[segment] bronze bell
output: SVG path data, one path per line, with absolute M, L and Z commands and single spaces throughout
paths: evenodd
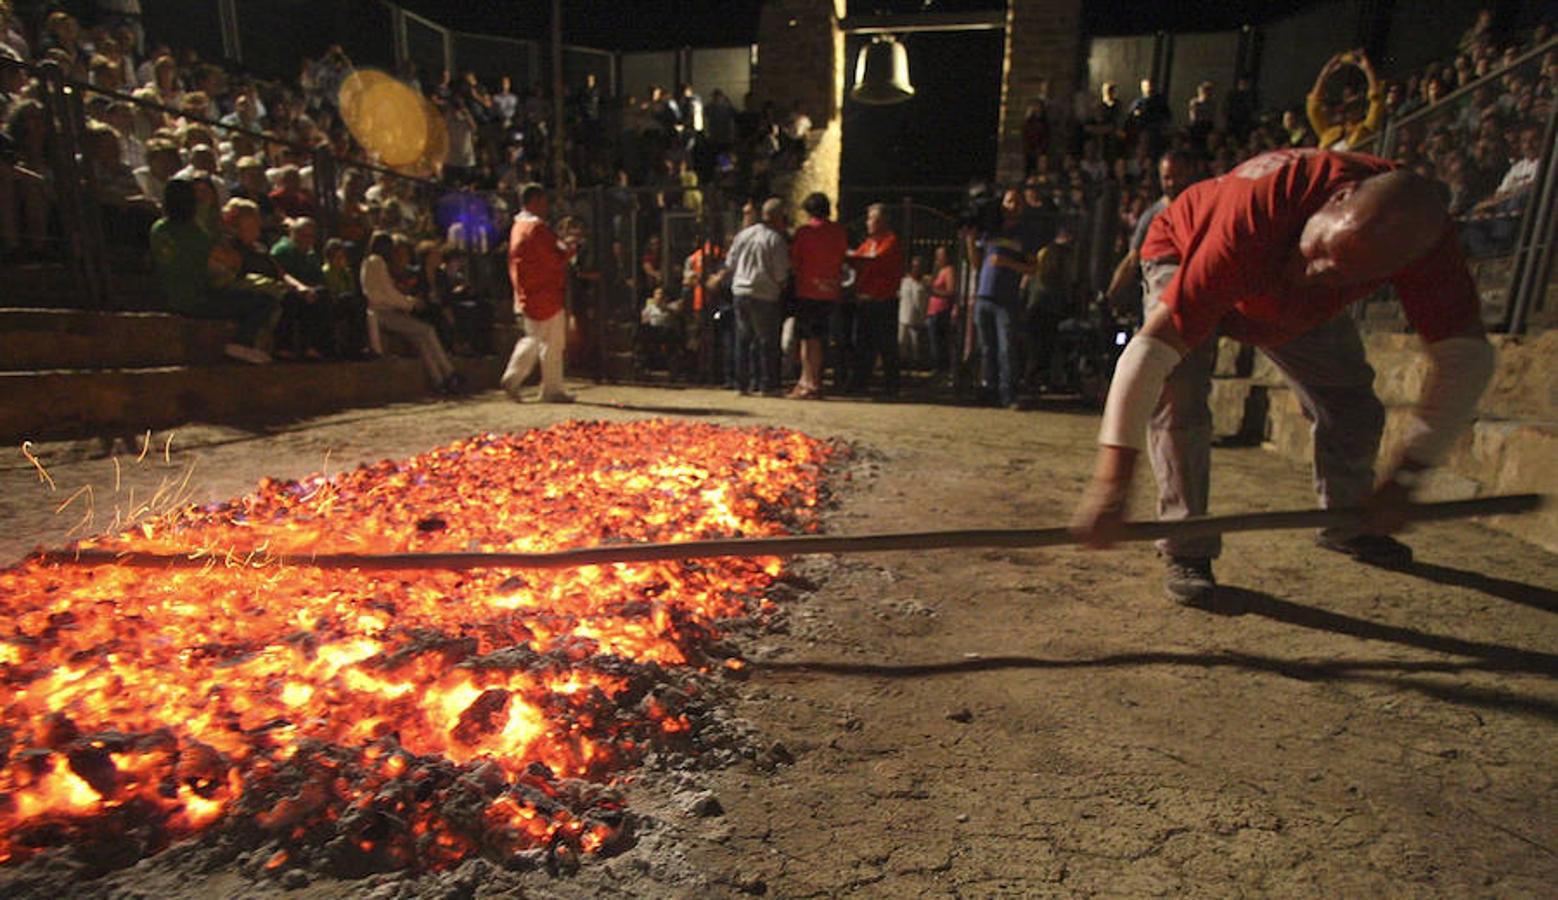
M 907 49 L 891 36 L 884 35 L 875 37 L 859 51 L 855 71 L 855 85 L 850 95 L 855 101 L 870 105 L 889 105 L 903 102 L 914 96 L 915 91 L 910 82 Z

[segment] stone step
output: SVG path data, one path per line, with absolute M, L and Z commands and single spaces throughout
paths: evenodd
M 418 359 L 389 357 L 369 362 L 281 363 L 257 366 L 242 363 L 87 370 L 47 370 L 0 372 L 0 390 L 8 400 L 0 409 L 0 439 L 14 446 L 21 441 L 82 437 L 176 426 L 190 421 L 246 423 L 318 414 L 339 409 L 413 400 L 433 393 Z M 496 388 L 505 359 L 495 356 L 476 359 L 458 358 L 454 361 L 472 390 Z
M 190 319 L 164 313 L 142 312 L 106 312 L 82 310 L 4 308 L 0 310 L 0 370 L 17 371 L 75 369 L 151 368 L 165 366 L 210 364 L 222 359 L 222 346 L 231 339 L 233 325 L 222 322 Z
M 1442 466 L 1430 472 L 1418 495 L 1425 500 L 1447 500 L 1494 494 L 1534 492 L 1558 498 L 1558 422 L 1486 417 L 1477 420 L 1457 443 Z M 1291 389 L 1253 386 L 1249 389 L 1267 394 L 1262 447 L 1307 467 L 1314 460 L 1311 427 Z M 1551 503 L 1535 514 L 1491 518 L 1487 524 L 1558 553 L 1558 503 Z M 1378 465 L 1387 465 L 1398 456 L 1412 420 L 1411 404 L 1387 404 L 1386 419 Z M 1214 385 L 1214 395 L 1237 396 L 1238 387 Z
M 80 306 L 84 299 L 69 268 L 60 263 L 24 263 L 6 268 L 3 297 L 7 306 L 33 308 L 64 308 Z M 106 305 L 110 310 L 160 311 L 164 305 L 154 274 L 148 271 L 120 270 L 113 273 L 108 280 Z
M 1547 331 L 1527 336 L 1491 335 L 1497 354 L 1496 371 L 1479 406 L 1480 414 L 1499 418 L 1558 421 L 1558 331 Z M 1364 339 L 1367 356 L 1375 371 L 1375 391 L 1386 406 L 1414 404 L 1418 398 L 1428 371 L 1428 360 L 1420 338 L 1411 334 L 1371 334 Z M 1287 382 L 1268 357 L 1226 338 L 1220 340 L 1215 372 L 1220 376 L 1246 375 L 1253 385 L 1284 388 Z M 1247 366 L 1238 360 L 1249 359 Z

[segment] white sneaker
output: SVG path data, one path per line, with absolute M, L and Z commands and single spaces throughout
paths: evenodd
M 272 363 L 273 359 L 269 354 L 255 348 L 235 343 L 227 343 L 224 347 L 224 353 L 231 358 L 248 363 L 260 365 Z

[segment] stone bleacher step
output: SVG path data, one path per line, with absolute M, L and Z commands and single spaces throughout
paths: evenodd
M 348 408 L 422 399 L 433 392 L 418 359 L 389 357 L 368 362 L 280 363 L 260 366 L 241 364 L 178 365 L 108 369 L 64 369 L 0 372 L 0 390 L 8 401 L 0 407 L 0 439 L 14 445 L 25 439 L 41 440 L 97 436 L 116 432 L 137 433 L 148 428 L 167 428 L 194 421 L 246 423 L 293 418 Z M 497 387 L 505 359 L 496 356 L 476 359 L 458 358 L 453 360 L 473 391 Z
M 88 303 L 70 270 L 62 263 L 24 263 L 8 267 L 5 272 L 3 297 L 7 306 L 33 308 L 62 308 L 77 307 Z M 120 270 L 110 276 L 107 286 L 107 306 L 114 310 L 157 311 L 164 306 L 155 277 L 150 271 Z
M 1456 499 L 1493 494 L 1533 492 L 1558 497 L 1558 391 L 1558 331 L 1526 337 L 1495 336 L 1499 365 L 1479 408 L 1479 418 L 1454 447 L 1444 465 L 1431 472 L 1419 494 L 1426 500 Z M 1296 397 L 1262 355 L 1258 355 L 1249 376 L 1213 378 L 1210 401 L 1216 438 L 1260 445 L 1300 465 L 1309 466 L 1313 458 L 1312 428 Z M 1427 371 L 1427 360 L 1415 335 L 1370 335 L 1365 339 L 1370 361 L 1376 371 L 1375 390 L 1387 410 L 1379 464 L 1394 459 L 1408 431 L 1413 406 Z M 1490 518 L 1487 524 L 1558 553 L 1558 502 L 1532 515 Z
M 157 312 L 112 312 L 81 310 L 0 308 L 0 370 L 10 371 L 139 368 L 215 363 L 223 358 L 222 346 L 230 339 L 234 326 L 223 322 L 193 319 Z

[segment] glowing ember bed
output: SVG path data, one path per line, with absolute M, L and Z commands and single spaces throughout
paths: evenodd
M 120 866 L 194 833 L 213 828 L 234 846 L 266 852 L 271 866 L 322 863 L 343 874 L 443 865 L 476 853 L 495 859 L 608 850 L 628 840 L 631 821 L 611 783 L 653 749 L 697 754 L 700 740 L 682 710 L 692 674 L 741 664 L 711 655 L 719 620 L 753 614 L 780 567 L 777 559 L 622 565 L 546 571 L 402 572 L 329 571 L 262 564 L 246 552 L 543 551 L 608 542 L 770 535 L 815 530 L 822 469 L 834 449 L 796 432 L 655 421 L 624 424 L 570 423 L 524 434 L 479 436 L 405 460 L 287 484 L 265 479 L 254 494 L 221 505 L 187 509 L 86 546 L 212 555 L 205 570 L 60 567 L 32 562 L 0 573 L 0 605 L 6 621 L 0 660 L 0 858 L 17 861 L 58 846 Z

